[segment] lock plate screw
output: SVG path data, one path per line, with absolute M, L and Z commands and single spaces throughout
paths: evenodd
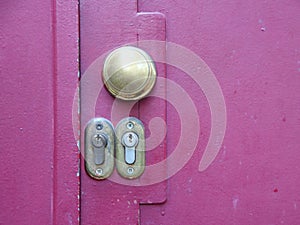
M 130 167 L 128 167 L 127 172 L 129 174 L 133 174 L 134 172 L 134 168 Z
M 99 169 L 95 169 L 97 170 L 95 171 L 97 175 L 101 176 L 103 174 L 103 170 L 101 168 L 97 168 Z
M 129 129 L 133 129 L 134 126 L 132 122 L 128 122 L 127 125 L 128 130 Z

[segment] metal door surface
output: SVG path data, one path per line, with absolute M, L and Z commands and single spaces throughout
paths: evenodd
M 27 0 L 18 2 L 8 1 L 0 2 L 1 92 L 0 138 L 1 148 L 1 191 L 0 224 L 164 224 L 168 225 L 195 224 L 300 224 L 300 197 L 298 187 L 300 183 L 300 144 L 299 140 L 300 132 L 300 4 L 297 0 L 279 1 L 218 1 L 122 0 L 41 1 Z M 146 135 L 146 166 L 144 174 L 140 178 L 133 180 L 121 179 L 116 170 L 105 180 L 96 180 L 87 175 L 84 163 L 84 130 L 87 122 L 94 117 L 106 117 L 115 127 L 122 118 L 133 115 L 144 123 Z M 101 75 L 105 58 L 111 51 L 125 45 L 133 45 L 145 50 L 152 56 L 156 64 L 158 77 L 156 85 L 148 97 L 132 103 L 115 99 L 102 84 Z

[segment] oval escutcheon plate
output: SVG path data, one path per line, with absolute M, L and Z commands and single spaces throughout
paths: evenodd
M 132 117 L 128 117 L 121 120 L 116 127 L 115 131 L 116 137 L 116 167 L 119 174 L 123 177 L 129 179 L 134 179 L 139 177 L 143 174 L 145 167 L 145 136 L 144 127 L 141 121 L 136 118 Z
M 100 180 L 104 179 L 108 177 L 112 174 L 114 167 L 114 147 L 115 137 L 113 125 L 107 119 L 101 118 L 95 118 L 90 120 L 87 125 L 85 129 L 85 168 L 90 177 L 95 179 Z

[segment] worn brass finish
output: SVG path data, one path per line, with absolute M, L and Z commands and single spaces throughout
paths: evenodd
M 87 172 L 91 177 L 95 179 L 100 180 L 104 179 L 110 176 L 113 171 L 114 167 L 114 149 L 115 135 L 113 127 L 110 121 L 103 118 L 95 118 L 90 120 L 85 129 L 85 168 Z
M 119 122 L 115 129 L 116 139 L 116 167 L 119 174 L 123 177 L 129 179 L 133 179 L 137 178 L 143 174 L 145 167 L 145 138 L 144 127 L 141 121 L 133 117 L 129 117 L 124 119 Z M 137 145 L 135 147 L 135 161 L 132 163 L 126 163 L 125 156 L 125 149 L 123 137 L 128 133 L 133 133 L 137 135 L 138 139 Z
M 103 81 L 106 87 L 111 94 L 117 98 L 124 100 L 137 100 L 142 98 L 149 94 L 154 86 L 156 79 L 156 70 L 155 65 L 151 57 L 144 51 L 136 47 L 130 46 L 124 46 L 126 47 L 121 47 L 111 52 L 106 58 L 103 69 L 102 74 Z

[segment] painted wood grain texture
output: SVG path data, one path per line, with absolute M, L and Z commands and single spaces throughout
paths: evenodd
M 1 70 L 1 97 L 0 106 L 1 110 L 0 121 L 1 135 L 0 139 L 1 159 L 0 168 L 1 172 L 0 187 L 0 224 L 77 224 L 79 215 L 78 210 L 78 152 L 72 129 L 72 111 L 73 97 L 77 87 L 78 55 L 78 13 L 76 1 L 40 1 L 28 0 L 26 1 L 1 1 L 0 6 Z

